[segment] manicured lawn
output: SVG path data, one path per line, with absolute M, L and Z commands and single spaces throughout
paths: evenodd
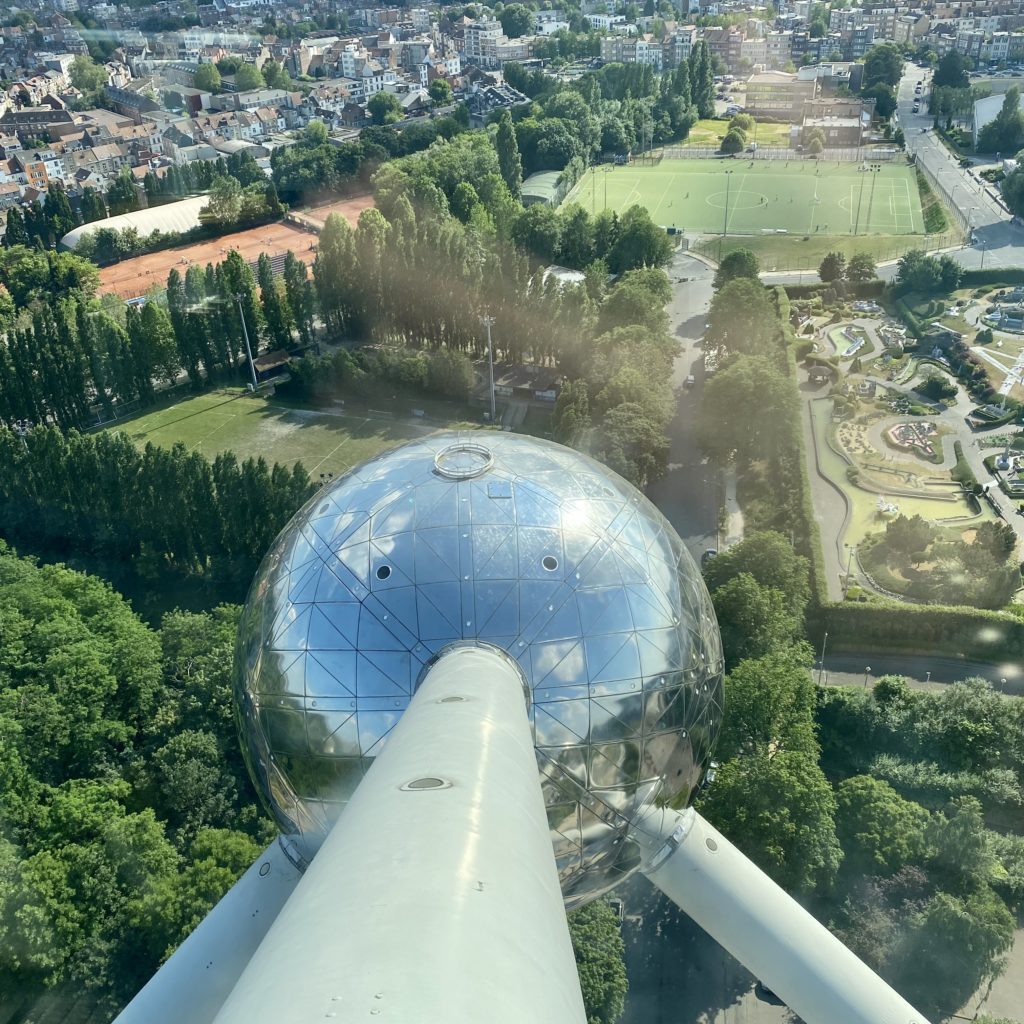
M 125 431 L 140 447 L 150 442 L 168 448 L 179 442 L 211 459 L 218 453 L 230 449 L 240 459 L 262 455 L 270 463 L 291 464 L 300 460 L 311 474 L 326 472 L 340 473 L 380 452 L 448 424 L 421 425 L 410 413 L 414 403 L 396 403 L 393 410 L 378 410 L 382 415 L 343 415 L 339 413 L 298 408 L 261 397 L 252 398 L 239 391 L 219 391 L 199 395 L 176 404 L 111 426 L 107 429 Z
M 594 211 L 608 207 L 620 212 L 637 203 L 646 207 L 656 222 L 690 232 L 711 233 L 728 232 L 749 233 L 752 240 L 776 233 L 814 237 L 865 235 L 901 236 L 924 233 L 921 203 L 912 168 L 905 164 L 885 164 L 877 174 L 862 172 L 856 163 L 837 164 L 804 160 L 681 160 L 666 158 L 657 164 L 595 169 L 583 177 L 568 198 Z
M 682 145 L 698 147 L 718 147 L 728 130 L 729 120 L 703 119 L 696 123 Z M 789 123 L 758 123 L 755 131 L 747 133 L 748 142 L 756 142 L 759 147 L 776 148 L 780 147 L 785 148 L 789 146 L 790 127 Z

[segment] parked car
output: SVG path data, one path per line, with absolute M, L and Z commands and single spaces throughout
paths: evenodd
M 696 384 L 694 375 L 690 374 L 685 379 L 684 386 L 688 388 L 692 388 Z

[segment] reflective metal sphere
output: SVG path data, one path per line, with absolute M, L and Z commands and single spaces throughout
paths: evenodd
M 534 696 L 530 714 L 556 858 L 567 906 L 579 905 L 611 888 L 636 867 L 633 844 L 624 842 L 637 809 L 654 801 L 684 804 L 699 781 L 720 725 L 722 656 L 717 624 L 700 573 L 664 516 L 630 484 L 593 460 L 553 443 L 511 434 L 447 432 L 407 444 L 367 462 L 316 493 L 278 538 L 254 581 L 242 621 L 236 667 L 236 691 L 243 741 L 251 771 L 284 831 L 302 835 L 311 853 L 386 742 L 432 656 L 454 642 L 481 641 L 502 648 L 517 660 Z

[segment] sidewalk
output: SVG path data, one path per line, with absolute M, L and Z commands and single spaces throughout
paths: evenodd
M 743 540 L 744 534 L 744 517 L 737 498 L 737 473 L 734 465 L 730 464 L 724 471 L 724 493 L 723 508 L 725 515 L 725 532 L 723 547 L 727 549 Z

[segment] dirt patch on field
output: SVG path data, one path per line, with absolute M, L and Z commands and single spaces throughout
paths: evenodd
M 247 262 L 255 262 L 261 253 L 266 252 L 271 256 L 282 255 L 290 250 L 303 262 L 310 264 L 315 257 L 316 234 L 285 222 L 279 222 L 226 235 L 210 241 L 186 245 L 129 259 L 100 270 L 100 292 L 116 294 L 125 299 L 142 296 L 153 287 L 164 288 L 171 269 L 177 268 L 183 275 L 189 265 L 196 264 L 205 267 L 208 263 L 220 263 L 231 249 L 237 250 Z

